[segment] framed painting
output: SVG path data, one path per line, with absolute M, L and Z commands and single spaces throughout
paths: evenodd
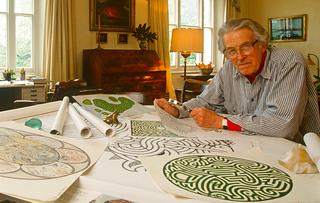
M 90 0 L 90 31 L 98 31 L 100 27 L 100 31 L 119 31 L 130 32 L 134 30 L 135 26 L 135 0 L 119 0 L 113 1 L 107 0 L 109 1 L 103 0 Z
M 128 34 L 118 34 L 117 41 L 118 44 L 128 44 Z
M 108 34 L 106 33 L 100 33 L 100 43 L 108 43 Z M 99 43 L 99 35 L 97 32 L 96 37 L 96 43 Z
M 282 42 L 301 41 L 305 41 L 306 39 L 306 14 L 302 14 L 304 15 L 298 15 L 285 17 L 273 18 L 268 18 L 269 36 L 269 41 L 272 42 Z

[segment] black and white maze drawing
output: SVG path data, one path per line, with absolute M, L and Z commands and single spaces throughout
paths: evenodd
M 125 132 L 129 130 L 128 124 L 126 123 L 124 123 L 120 122 L 122 123 L 115 125 L 117 124 L 111 124 L 110 126 L 114 128 L 116 133 L 117 134 Z
M 138 156 L 170 155 L 179 154 L 204 153 L 234 152 L 233 146 L 236 143 L 231 140 L 212 140 L 208 139 L 186 138 L 176 138 L 150 137 L 137 137 L 127 136 L 120 139 L 117 143 L 111 144 L 107 147 L 105 151 L 113 153 L 113 155 L 110 159 L 110 161 L 115 160 L 122 160 L 122 168 L 127 171 L 133 172 L 137 172 L 140 170 L 145 170 L 142 164 L 138 158 Z
M 204 155 L 189 155 L 170 160 L 163 166 L 163 174 L 166 179 L 174 185 L 182 189 L 198 195 L 224 200 L 243 202 L 253 202 L 277 199 L 285 196 L 290 193 L 293 188 L 293 182 L 290 176 L 281 170 L 262 163 L 244 159 L 224 156 Z
M 161 121 L 145 121 L 131 120 L 131 130 L 132 136 L 138 136 L 145 137 L 149 136 L 154 137 L 181 137 L 176 134 L 166 130 L 164 125 L 163 125 Z

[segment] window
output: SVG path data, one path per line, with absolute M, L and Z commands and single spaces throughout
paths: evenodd
M 187 62 L 188 70 L 195 71 L 196 69 L 195 63 L 203 63 L 207 64 L 213 61 L 213 29 L 213 0 L 168 0 L 169 8 L 169 25 L 170 45 L 171 43 L 171 39 L 172 29 L 177 28 L 187 28 L 204 29 L 204 53 L 201 54 L 197 53 L 193 53 L 187 58 Z M 184 60 L 180 53 L 172 52 L 170 54 L 170 63 L 172 72 L 179 72 L 183 70 Z
M 12 69 L 18 71 L 22 68 L 25 68 L 30 74 L 35 73 L 35 54 L 39 52 L 36 46 L 40 47 L 41 45 L 33 39 L 41 39 L 40 32 L 38 32 L 40 24 L 40 21 L 35 19 L 40 17 L 36 15 L 35 8 L 39 8 L 44 5 L 42 0 L 40 1 L 38 6 L 34 5 L 34 0 L 0 0 L 0 69 Z M 39 24 L 36 26 L 34 25 Z

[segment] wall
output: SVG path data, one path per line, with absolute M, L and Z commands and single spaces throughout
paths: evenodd
M 320 40 L 319 38 L 320 28 L 319 24 L 320 20 L 320 0 L 289 0 L 242 0 L 242 16 L 251 18 L 255 20 L 261 24 L 264 28 L 268 29 L 268 18 L 272 18 L 290 16 L 303 14 L 307 14 L 306 31 L 306 41 L 298 42 L 283 42 L 273 43 L 274 46 L 281 48 L 287 48 L 299 50 L 306 58 L 309 52 L 320 57 Z M 317 65 L 310 65 L 309 67 L 312 75 L 317 74 Z M 318 62 L 315 57 L 311 55 L 311 59 L 316 63 Z
M 90 3 L 90 0 L 76 0 L 75 8 L 76 20 L 76 27 L 77 49 L 77 59 L 78 77 L 82 77 L 83 59 L 83 49 L 94 49 L 98 47 L 98 45 L 96 42 L 96 37 L 97 31 L 90 31 L 89 28 Z M 136 38 L 132 37 L 130 32 L 108 32 L 108 44 L 100 44 L 101 48 L 106 49 L 132 49 L 136 50 L 139 49 L 138 43 Z M 147 23 L 148 15 L 148 0 L 135 0 L 135 25 Z M 128 34 L 128 44 L 117 44 L 117 33 L 123 33 Z

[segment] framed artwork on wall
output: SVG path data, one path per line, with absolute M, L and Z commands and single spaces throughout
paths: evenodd
M 281 42 L 302 41 L 306 41 L 306 14 L 302 14 L 304 15 L 298 15 L 285 17 L 273 18 L 268 18 L 269 36 L 269 41 L 272 42 Z
M 106 33 L 100 33 L 100 43 L 108 43 L 108 34 Z M 96 37 L 96 43 L 99 43 L 99 35 L 97 32 Z
M 128 34 L 118 34 L 117 41 L 118 44 L 128 44 Z
M 135 26 L 135 0 L 117 0 L 113 1 L 107 0 L 109 1 L 103 0 L 90 0 L 90 31 L 98 31 L 99 27 L 101 31 L 119 31 L 130 32 L 134 30 Z

